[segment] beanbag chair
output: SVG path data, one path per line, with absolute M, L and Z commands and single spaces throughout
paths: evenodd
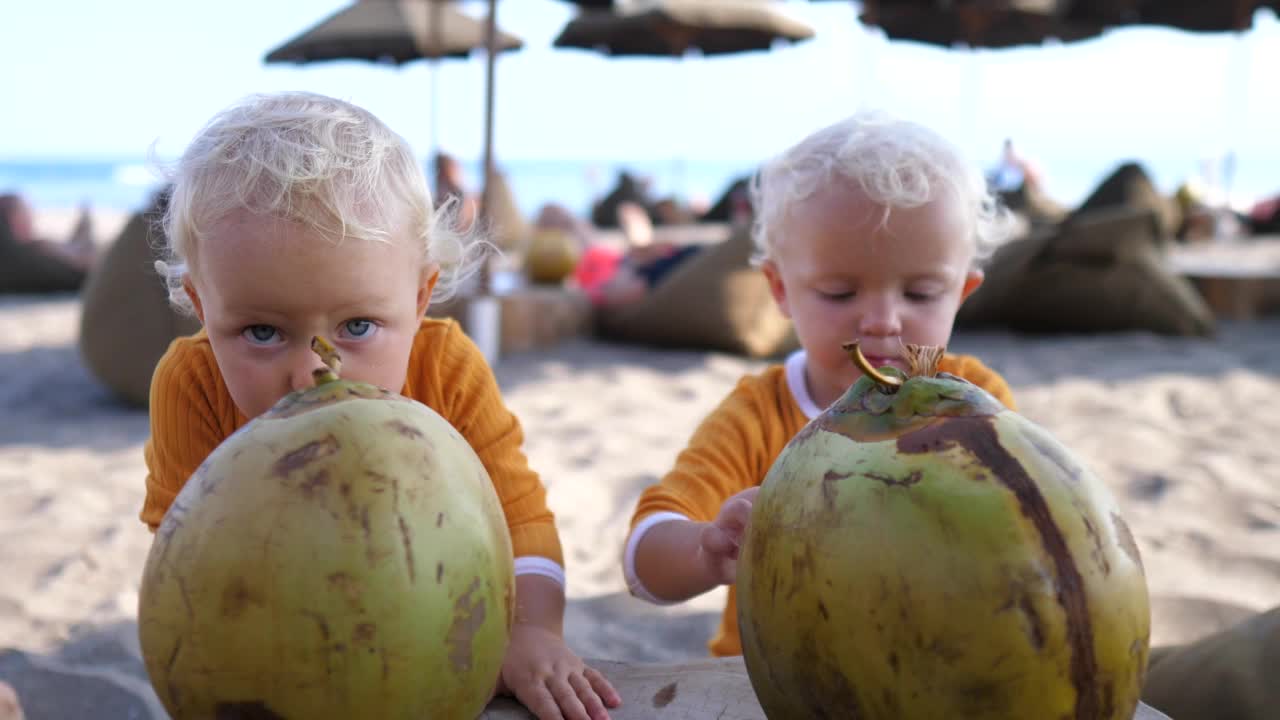
M 979 288 L 961 310 L 958 320 L 965 325 L 998 325 L 1028 333 L 1142 331 L 1171 335 L 1208 336 L 1215 330 L 1213 313 L 1191 283 L 1168 268 L 1162 256 L 1159 225 L 1153 210 L 1112 207 L 1089 212 L 1076 212 L 1051 235 L 1014 242 L 997 253 L 988 270 L 991 286 Z
M 960 327 L 974 327 L 1006 324 L 1008 304 L 1012 293 L 1019 287 L 1028 268 L 1038 255 L 1044 251 L 1054 236 L 1054 231 L 1033 231 L 1026 236 L 1012 240 L 1000 247 L 983 268 L 985 276 L 982 285 L 964 301 L 957 316 L 956 324 Z
M 1182 224 L 1182 213 L 1175 199 L 1166 197 L 1160 194 L 1144 169 L 1138 164 L 1130 162 L 1119 166 L 1099 184 L 1073 214 L 1082 214 L 1101 209 L 1122 206 L 1137 210 L 1149 210 L 1154 213 L 1158 223 L 1159 234 L 1158 239 L 1162 241 L 1173 236 Z
M 1141 699 L 1177 720 L 1269 720 L 1280 716 L 1280 631 L 1280 606 L 1188 645 L 1153 649 Z
M 591 223 L 599 228 L 618 228 L 619 224 L 617 213 L 618 207 L 624 203 L 633 203 L 645 209 L 654 224 L 658 224 L 660 219 L 652 209 L 653 202 L 646 193 L 640 181 L 627 172 L 621 172 L 614 188 L 603 198 L 592 207 L 591 216 Z
M 151 377 L 155 366 L 174 338 L 194 333 L 201 327 L 197 319 L 180 314 L 170 306 L 166 287 L 153 266 L 158 256 L 154 249 L 162 246 L 156 222 L 160 208 L 158 204 L 131 218 L 97 263 L 85 284 L 79 339 L 80 352 L 86 365 L 96 378 L 131 405 L 147 407 Z
M 20 242 L 14 237 L 7 221 L 0 216 L 0 293 L 27 294 L 77 291 L 84 282 L 86 273 L 82 270 L 41 251 L 35 246 Z
M 749 211 L 749 199 L 751 175 L 735 178 L 715 203 L 703 214 L 698 218 L 698 222 L 730 222 L 733 218 L 735 212 L 740 212 L 742 203 L 746 203 L 746 207 Z
M 748 227 L 731 230 L 727 239 L 717 244 L 706 246 L 677 266 L 637 304 L 598 309 L 596 317 L 596 331 L 604 338 L 635 344 L 721 351 L 755 357 L 773 357 L 798 347 L 790 322 L 777 308 L 764 276 L 749 264 L 753 249 Z
M 487 233 L 494 244 L 504 251 L 511 251 L 520 247 L 524 242 L 529 232 L 527 225 L 521 213 L 513 191 L 502 172 L 496 170 L 490 173 L 487 199 L 489 206 L 483 213 L 488 224 Z

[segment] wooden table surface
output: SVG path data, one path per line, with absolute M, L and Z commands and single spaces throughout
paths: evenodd
M 666 664 L 637 664 L 587 659 L 587 664 L 604 672 L 623 698 L 623 706 L 610 712 L 611 720 L 765 720 L 765 716 L 757 701 L 741 657 Z M 511 699 L 494 700 L 478 720 L 532 720 L 533 716 Z M 1167 716 L 1140 703 L 1133 720 L 1170 720 Z
M 1221 318 L 1246 320 L 1260 314 L 1269 297 L 1280 296 L 1280 235 L 1249 237 L 1229 241 L 1171 245 L 1165 255 L 1169 266 L 1175 273 L 1189 279 L 1197 288 L 1215 314 Z

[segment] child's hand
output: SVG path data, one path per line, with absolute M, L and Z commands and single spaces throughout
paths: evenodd
M 619 695 L 606 678 L 598 671 L 585 665 L 567 646 L 558 634 L 535 624 L 518 622 L 513 625 L 511 639 L 501 673 L 498 692 L 512 694 L 540 720 L 609 720 L 605 707 L 614 708 L 622 704 Z
M 715 520 L 703 529 L 700 539 L 700 553 L 712 577 L 720 584 L 732 584 L 735 580 L 739 548 L 749 523 L 754 500 L 759 491 L 759 487 L 754 487 L 733 495 L 723 504 Z

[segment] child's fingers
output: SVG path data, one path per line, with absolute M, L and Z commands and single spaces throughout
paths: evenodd
M 595 669 L 587 666 L 584 670 L 584 675 L 600 698 L 608 708 L 615 708 L 621 706 L 621 697 L 609 681 L 602 673 Z
M 732 501 L 727 507 L 733 528 L 740 532 L 749 524 L 753 506 L 751 500 L 741 497 Z
M 713 523 L 705 527 L 701 535 L 701 541 L 704 552 L 711 556 L 718 557 L 729 555 L 736 549 L 736 545 L 728 534 L 722 529 Z
M 565 720 L 557 700 L 550 689 L 540 683 L 534 685 L 523 692 L 517 692 L 515 697 L 539 720 Z
M 580 674 L 575 673 L 569 676 L 569 682 L 575 691 L 579 700 L 582 704 L 589 720 L 609 720 L 609 716 L 600 697 L 588 679 Z
M 539 716 L 539 720 L 545 720 L 562 717 L 566 720 L 594 720 L 590 715 L 580 699 L 576 688 L 570 684 L 570 679 L 554 677 L 548 680 L 547 685 L 557 705 L 557 714 L 545 717 Z

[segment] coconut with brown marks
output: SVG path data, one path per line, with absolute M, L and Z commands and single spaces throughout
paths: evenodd
M 749 678 L 771 720 L 826 718 L 920 720 L 937 718 L 1081 720 L 1130 719 L 1138 702 L 1149 646 L 1149 599 L 1138 551 L 1110 491 L 1058 440 L 972 383 L 936 371 L 940 348 L 910 348 L 913 372 L 870 368 L 854 343 L 848 348 L 865 373 L 848 392 L 793 439 L 772 466 L 755 501 L 738 568 L 738 619 Z
M 337 354 L 319 338 L 312 344 L 333 370 L 317 372 L 315 387 L 289 395 L 224 441 L 207 459 L 181 491 L 161 523 L 147 559 L 139 598 L 139 634 L 149 676 L 166 709 L 176 718 L 254 717 L 287 718 L 474 718 L 481 712 L 495 685 L 509 639 L 514 589 L 512 551 L 503 512 L 483 465 L 459 433 L 426 405 L 366 384 L 337 379 Z

